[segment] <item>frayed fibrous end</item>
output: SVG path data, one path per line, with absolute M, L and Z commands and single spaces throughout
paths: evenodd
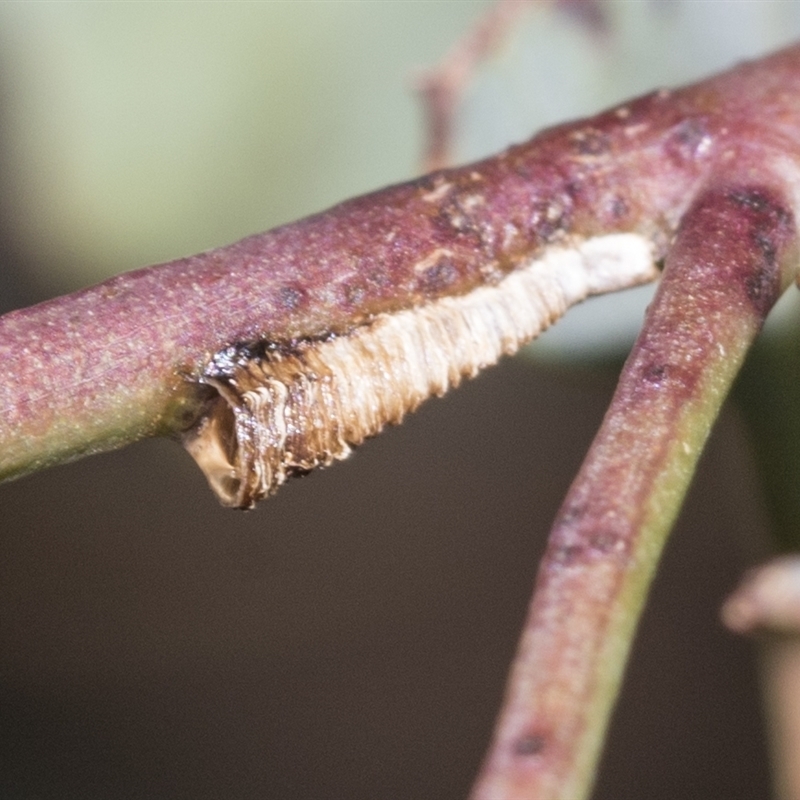
M 214 391 L 199 422 L 183 436 L 185 446 L 203 470 L 220 501 L 227 506 L 248 508 L 275 491 L 287 478 L 346 457 L 354 447 L 386 426 L 398 422 L 430 395 L 438 395 L 519 348 L 559 318 L 572 305 L 589 296 L 652 280 L 656 275 L 652 243 L 638 234 L 626 233 L 596 237 L 568 246 L 553 247 L 492 285 L 484 285 L 465 295 L 444 298 L 391 314 L 382 314 L 342 335 L 287 344 L 261 342 L 233 345 L 217 354 L 208 365 L 199 385 Z

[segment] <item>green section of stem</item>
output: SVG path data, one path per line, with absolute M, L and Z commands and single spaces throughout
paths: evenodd
M 609 625 L 605 648 L 596 662 L 602 667 L 596 675 L 596 687 L 586 712 L 587 723 L 573 771 L 559 796 L 560 800 L 585 800 L 591 793 L 607 727 L 621 686 L 630 649 L 664 545 L 680 511 L 705 443 L 752 340 L 752 335 L 745 335 L 726 356 L 708 365 L 700 390 L 692 402 L 686 405 L 676 427 L 674 438 L 653 485 L 653 491 L 646 500 L 643 521 L 632 556 L 634 567 L 626 571 L 619 591 L 609 612 Z
M 149 436 L 176 436 L 190 424 L 200 411 L 201 400 L 195 387 L 186 382 L 184 387 L 176 389 L 160 376 L 144 377 L 145 390 L 133 391 L 122 385 L 87 408 L 80 408 L 72 418 L 57 414 L 49 425 L 42 425 L 34 418 L 25 419 L 25 424 L 8 424 L 6 420 L 0 420 L 0 481 L 12 480 L 48 467 L 69 462 L 85 456 L 114 450 Z

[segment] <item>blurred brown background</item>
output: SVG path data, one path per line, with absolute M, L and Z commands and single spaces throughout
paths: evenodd
M 556 350 L 546 363 L 522 356 L 505 362 L 361 448 L 350 461 L 292 483 L 251 514 L 219 509 L 198 471 L 177 445 L 155 440 L 0 486 L 0 798 L 272 798 L 282 800 L 464 797 L 486 746 L 550 521 L 597 427 L 615 382 L 609 352 L 591 363 Z M 432 63 L 486 3 L 254 3 L 246 13 L 228 4 L 121 4 L 121 11 L 97 4 L 37 4 L 38 11 L 0 8 L 0 164 L 7 188 L 0 196 L 0 304 L 5 311 L 114 271 L 212 246 L 318 208 L 348 194 L 412 175 L 421 132 L 406 80 L 412 66 Z M 752 647 L 721 629 L 717 608 L 748 565 L 764 555 L 764 523 L 742 426 L 730 409 L 719 423 L 654 587 L 603 763 L 596 799 L 750 798 L 767 796 L 767 768 Z M 265 57 L 276 59 L 263 83 L 273 106 L 249 106 Z M 195 67 L 203 61 L 212 76 L 226 63 L 231 70 L 215 96 Z M 158 92 L 180 73 L 195 87 L 190 108 L 178 81 L 167 98 Z M 643 2 L 677 38 L 685 23 Z M 79 66 L 104 89 L 84 91 Z M 137 121 L 137 101 L 154 116 L 151 123 Z M 177 174 L 165 172 L 164 159 L 177 162 Z

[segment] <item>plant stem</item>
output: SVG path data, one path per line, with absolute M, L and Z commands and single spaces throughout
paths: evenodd
M 201 378 L 216 354 L 233 345 L 256 342 L 291 350 L 296 344 L 347 334 L 381 316 L 414 309 L 438 299 L 464 296 L 483 286 L 492 286 L 511 273 L 556 249 L 570 248 L 604 234 L 631 233 L 646 239 L 657 259 L 663 257 L 679 220 L 712 174 L 747 162 L 755 176 L 778 161 L 789 176 L 795 174 L 797 102 L 800 91 L 800 47 L 794 47 L 681 90 L 656 92 L 589 119 L 559 126 L 483 162 L 445 171 L 348 201 L 321 214 L 207 253 L 117 277 L 102 285 L 0 318 L 0 480 L 84 455 L 110 449 L 150 434 L 178 435 L 200 416 L 206 396 Z M 614 269 L 597 269 L 587 290 L 600 294 L 654 278 L 652 264 L 634 270 L 621 261 Z M 543 327 L 555 320 L 555 313 L 540 320 Z
M 739 633 L 757 633 L 758 661 L 763 702 L 769 737 L 775 799 L 780 800 L 798 800 L 800 796 L 800 696 L 800 562 L 795 558 L 785 557 L 760 568 L 747 578 L 723 608 L 723 619 L 730 628 Z M 800 402 L 800 331 L 795 323 L 789 330 L 756 344 L 735 386 L 735 396 L 750 431 L 750 443 L 759 474 L 774 541 L 779 551 L 796 553 L 800 547 L 800 495 L 796 489 L 800 471 L 800 417 L 797 412 Z
M 701 195 L 684 218 L 667 259 L 664 277 L 641 334 L 623 370 L 613 401 L 590 451 L 557 516 L 545 555 L 493 743 L 473 794 L 473 800 L 556 800 L 579 800 L 589 794 L 607 723 L 620 685 L 629 648 L 663 544 L 676 517 L 708 433 L 744 357 L 771 306 L 795 274 L 798 253 L 791 207 L 777 182 L 753 183 L 719 183 Z
M 798 747 L 800 740 L 800 634 L 796 632 L 788 634 L 768 635 L 763 638 L 760 649 L 759 665 L 765 710 L 769 723 L 768 728 L 775 800 L 798 800 L 800 796 L 800 762 L 798 758 Z
M 750 572 L 722 608 L 722 617 L 727 626 L 736 633 L 758 634 L 760 673 L 770 744 L 775 800 L 798 800 L 800 796 L 800 764 L 797 755 L 800 744 L 800 558 L 795 555 L 781 557 Z

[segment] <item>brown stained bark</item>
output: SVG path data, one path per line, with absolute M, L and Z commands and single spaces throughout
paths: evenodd
M 460 169 L 446 170 L 343 203 L 323 213 L 216 250 L 120 276 L 95 287 L 0 318 L 0 443 L 0 476 L 14 475 L 157 433 L 178 434 L 199 412 L 197 379 L 215 353 L 234 343 L 263 341 L 285 345 L 348 331 L 382 313 L 391 313 L 449 295 L 464 295 L 480 285 L 491 285 L 553 244 L 565 244 L 603 233 L 636 231 L 652 239 L 662 255 L 684 211 L 711 175 L 729 165 L 759 173 L 764 165 L 780 162 L 789 181 L 795 181 L 800 117 L 800 48 L 794 47 L 683 90 L 656 92 L 593 118 L 554 128 L 495 157 Z
M 748 348 L 778 296 L 796 274 L 799 254 L 791 198 L 777 178 L 762 170 L 762 183 L 721 180 L 700 196 L 684 218 L 666 262 L 665 273 L 642 332 L 626 364 L 610 409 L 553 526 L 494 741 L 473 795 L 474 800 L 513 800 L 525 798 L 577 800 L 588 791 L 605 724 L 611 709 L 638 614 L 661 549 L 716 413 Z

